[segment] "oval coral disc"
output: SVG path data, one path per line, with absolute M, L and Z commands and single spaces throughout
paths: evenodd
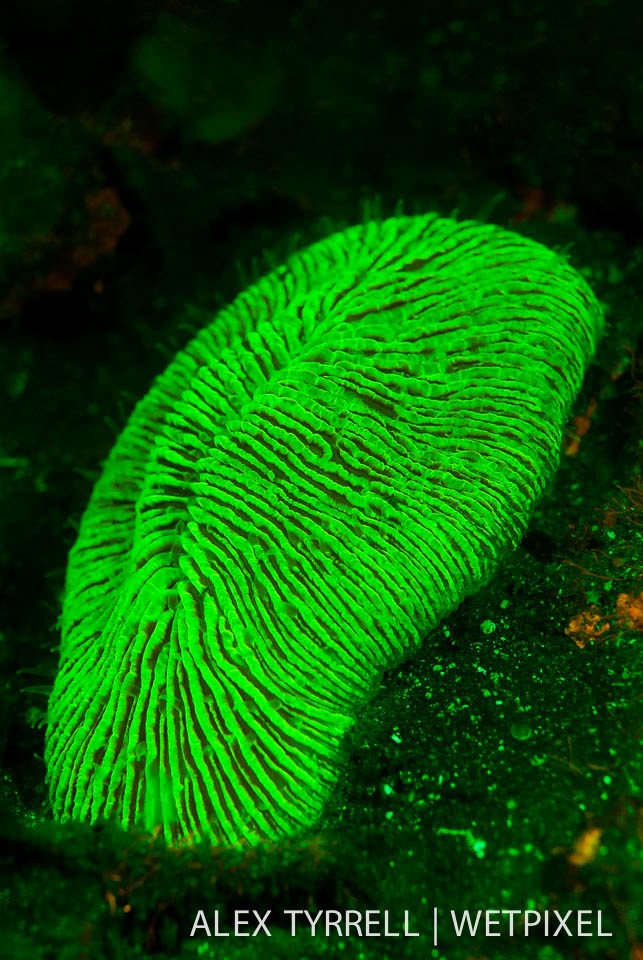
M 490 577 L 502 552 L 520 539 L 532 507 L 557 464 L 563 425 L 602 327 L 602 310 L 582 277 L 554 252 L 504 229 L 429 215 L 366 223 L 314 244 L 240 295 L 177 356 L 134 412 L 104 466 L 69 558 L 60 664 L 49 706 L 46 758 L 54 816 L 63 819 L 115 818 L 125 826 L 160 827 L 170 843 L 204 839 L 223 844 L 275 839 L 315 823 L 336 780 L 344 735 L 385 669 L 411 653 L 440 618 Z

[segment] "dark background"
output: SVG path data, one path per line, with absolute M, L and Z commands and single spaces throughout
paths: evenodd
M 332 907 L 408 909 L 424 931 L 430 908 L 602 909 L 613 938 L 573 941 L 445 940 L 435 955 L 428 939 L 346 941 L 345 957 L 515 957 L 642 960 L 641 794 L 642 490 L 640 475 L 643 295 L 643 18 L 637 2 L 446 3 L 240 2 L 5 0 L 0 9 L 0 634 L 0 745 L 1 933 L 7 958 L 171 956 L 290 957 L 340 955 L 338 942 L 293 940 L 278 931 L 270 942 L 234 940 L 212 949 L 188 936 L 196 909 Z M 180 347 L 246 284 L 303 245 L 369 216 L 397 211 L 455 214 L 500 223 L 567 251 L 607 307 L 609 327 L 569 422 L 560 471 L 518 551 L 504 560 L 496 580 L 429 636 L 423 654 L 385 678 L 381 693 L 362 714 L 349 745 L 346 769 L 323 825 L 310 835 L 254 853 L 165 853 L 160 843 L 122 835 L 115 827 L 55 826 L 49 819 L 42 758 L 46 699 L 56 665 L 57 625 L 67 552 L 99 467 L 137 399 Z

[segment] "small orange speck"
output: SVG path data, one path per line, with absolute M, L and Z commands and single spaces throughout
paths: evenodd
M 579 451 L 581 438 L 587 434 L 591 426 L 592 418 L 597 408 L 598 404 L 596 399 L 592 398 L 589 403 L 584 414 L 581 414 L 574 417 L 574 434 L 567 442 L 564 453 L 568 456 L 576 456 Z
M 639 631 L 643 631 L 643 591 L 638 595 L 623 593 L 619 594 L 616 605 L 616 611 L 619 623 L 622 627 Z
M 578 647 L 582 649 L 591 641 L 596 639 L 610 630 L 610 623 L 605 621 L 597 608 L 590 607 L 570 619 L 569 626 L 565 629 L 565 633 L 572 638 Z
M 593 861 L 596 857 L 600 848 L 600 843 L 602 835 L 602 829 L 597 827 L 590 827 L 583 832 L 576 840 L 572 849 L 568 857 L 568 862 L 576 866 L 582 866 Z
M 609 507 L 604 510 L 603 516 L 603 525 L 610 529 L 615 527 L 617 520 L 618 513 L 613 507 Z

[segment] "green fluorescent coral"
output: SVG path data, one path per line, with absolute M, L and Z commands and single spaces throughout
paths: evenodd
M 160 824 L 170 843 L 204 838 L 222 845 L 278 838 L 315 823 L 337 778 L 343 736 L 386 668 L 410 654 L 441 617 L 489 578 L 503 549 L 516 543 L 558 459 L 562 427 L 602 327 L 602 311 L 584 280 L 553 251 L 500 228 L 427 216 L 372 222 L 346 230 L 306 249 L 239 296 L 178 355 L 131 416 L 96 485 L 68 564 L 60 664 L 49 706 L 46 758 L 54 816 L 92 821 L 105 817 L 150 829 Z

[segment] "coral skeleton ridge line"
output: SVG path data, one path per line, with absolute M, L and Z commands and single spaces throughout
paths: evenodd
M 60 663 L 49 705 L 46 758 L 54 816 L 92 822 L 105 817 L 152 830 L 158 824 L 171 844 L 200 839 L 227 845 L 275 839 L 315 824 L 336 782 L 345 734 L 386 668 L 410 655 L 440 618 L 491 577 L 500 555 L 520 539 L 534 504 L 557 466 L 563 425 L 601 332 L 603 312 L 586 282 L 557 253 L 500 227 L 425 215 L 365 223 L 317 242 L 242 293 L 181 351 L 131 415 L 96 484 L 69 559 L 63 613 Z

